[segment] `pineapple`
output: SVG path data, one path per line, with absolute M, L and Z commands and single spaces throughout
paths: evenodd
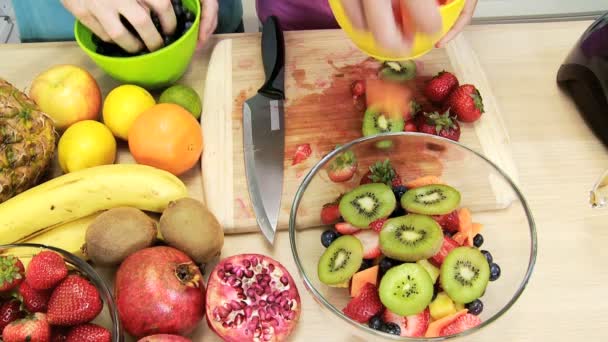
M 0 78 L 0 203 L 24 191 L 38 183 L 53 160 L 57 135 L 52 120 L 45 113 L 41 112 L 33 100 L 4 80 Z

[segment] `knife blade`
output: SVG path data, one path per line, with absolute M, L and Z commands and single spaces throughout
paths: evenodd
M 284 121 L 284 45 L 283 36 L 276 17 L 272 16 L 263 23 L 261 49 L 266 81 L 254 96 L 245 101 L 243 107 L 243 141 L 245 165 L 245 170 L 250 198 L 258 224 L 263 234 L 270 244 L 273 244 L 279 217 L 282 193 L 283 179 L 284 142 L 285 138 Z

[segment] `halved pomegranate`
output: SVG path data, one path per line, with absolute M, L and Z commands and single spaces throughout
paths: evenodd
M 293 279 L 286 269 L 277 261 L 267 256 L 256 254 L 243 254 L 226 258 L 219 263 L 210 274 L 207 288 L 206 307 L 207 320 L 211 329 L 225 341 L 284 341 L 294 329 L 300 315 L 301 307 L 299 293 Z

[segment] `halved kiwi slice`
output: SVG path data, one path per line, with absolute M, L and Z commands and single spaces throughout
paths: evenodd
M 396 206 L 396 199 L 391 189 L 388 185 L 381 183 L 370 183 L 361 185 L 347 193 L 341 198 L 339 205 L 339 211 L 344 220 L 356 227 L 365 229 L 369 227 L 370 223 L 378 219 L 387 217 L 392 213 Z
M 363 247 L 359 239 L 351 235 L 343 235 L 334 241 L 324 252 L 318 262 L 318 272 L 319 280 L 325 284 L 332 286 L 343 284 L 349 280 L 360 268 L 363 258 Z
M 379 74 L 380 78 L 387 80 L 394 81 L 407 81 L 415 78 L 416 74 L 416 63 L 410 59 L 405 61 L 390 61 L 384 62 Z
M 488 262 L 482 253 L 476 248 L 464 246 L 456 248 L 449 252 L 441 266 L 440 273 L 440 279 L 441 285 L 444 290 L 455 302 L 462 303 L 469 303 L 482 296 L 488 283 L 490 275 L 490 270 Z
M 403 131 L 405 122 L 404 124 L 403 114 L 399 113 L 387 113 L 374 106 L 372 106 L 367 108 L 364 116 L 362 130 L 363 136 L 369 136 L 382 133 L 395 132 Z M 392 142 L 388 140 L 380 141 L 375 145 L 379 148 L 388 148 L 392 146 Z
M 434 184 L 412 189 L 411 189 L 402 196 L 400 202 L 403 208 L 409 212 L 427 215 L 441 215 L 450 213 L 460 205 L 461 196 L 459 191 L 450 186 L 438 184 Z
M 436 254 L 440 249 L 443 243 L 443 232 L 440 225 L 434 220 L 428 216 L 413 214 L 409 214 L 404 216 L 393 218 L 386 221 L 380 233 L 379 239 L 380 247 L 383 254 L 397 260 L 413 262 L 429 258 Z
M 393 312 L 402 316 L 414 315 L 423 311 L 430 303 L 432 299 L 434 291 L 434 285 L 427 271 L 421 266 L 414 263 L 406 263 L 394 267 L 387 271 L 380 281 L 379 290 L 379 296 L 382 303 L 386 308 Z

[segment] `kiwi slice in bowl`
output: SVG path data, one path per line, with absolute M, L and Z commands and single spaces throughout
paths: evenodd
M 439 224 L 434 220 L 428 216 L 412 214 L 398 217 L 387 220 L 384 224 L 379 237 L 380 248 L 384 255 L 400 261 L 413 262 L 429 258 L 436 254 L 440 249 L 443 243 L 443 232 Z
M 447 185 L 437 184 L 433 184 L 412 189 L 408 191 L 401 197 L 400 202 L 402 206 L 406 211 L 419 214 L 428 215 L 441 215 L 450 213 L 460 205 L 461 197 L 460 192 L 454 188 Z
M 405 123 L 402 113 L 386 113 L 376 106 L 371 106 L 366 109 L 363 120 L 362 133 L 365 136 L 369 136 L 377 134 L 392 132 L 398 132 L 403 131 Z M 392 142 L 388 140 L 376 142 L 377 148 L 388 148 L 392 146 Z
M 432 299 L 434 291 L 434 285 L 427 271 L 420 265 L 413 263 L 406 263 L 389 269 L 381 279 L 379 287 L 379 296 L 383 305 L 392 312 L 402 316 L 414 315 L 423 311 L 430 303 Z
M 412 60 L 408 60 L 404 61 L 387 61 L 383 63 L 383 66 L 379 73 L 380 78 L 387 80 L 400 82 L 414 79 L 416 75 L 416 63 Z
M 363 247 L 359 239 L 351 235 L 343 235 L 334 241 L 325 251 L 320 258 L 317 266 L 318 276 L 320 281 L 327 285 L 334 286 L 338 286 L 348 281 L 359 269 L 363 260 Z
M 341 199 L 339 205 L 339 211 L 344 220 L 356 227 L 364 229 L 369 228 L 370 223 L 379 219 L 388 217 L 393 212 L 396 207 L 396 199 L 391 188 L 387 185 L 382 183 L 368 183 L 357 187 L 344 195 Z
M 449 252 L 441 266 L 440 273 L 440 278 L 441 286 L 451 299 L 459 303 L 469 303 L 482 296 L 488 284 L 490 275 L 490 269 L 486 258 L 477 248 L 469 247 L 457 247 Z

